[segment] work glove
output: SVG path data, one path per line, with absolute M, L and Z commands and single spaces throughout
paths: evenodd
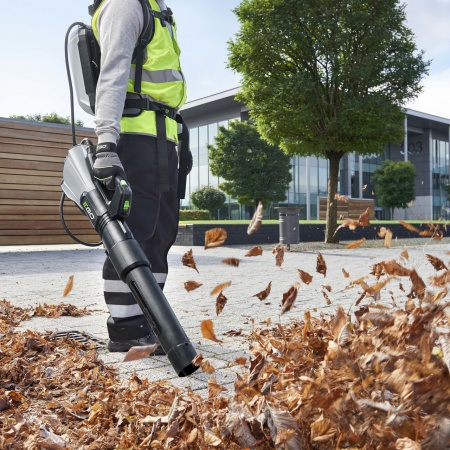
M 125 172 L 119 157 L 116 152 L 116 144 L 112 143 L 103 143 L 96 146 L 96 158 L 93 167 L 93 174 L 95 178 L 101 182 L 110 190 L 115 190 L 115 180 L 116 176 L 119 176 L 126 180 Z

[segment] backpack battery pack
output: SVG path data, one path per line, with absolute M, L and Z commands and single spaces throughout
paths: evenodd
M 100 72 L 100 49 L 93 32 L 92 28 L 87 26 L 78 26 L 72 30 L 69 36 L 68 45 L 68 55 L 78 103 L 85 112 L 91 115 L 95 115 L 95 106 L 96 88 Z

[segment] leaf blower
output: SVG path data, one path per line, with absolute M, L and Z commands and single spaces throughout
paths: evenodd
M 66 36 L 66 68 L 68 74 L 71 102 L 73 147 L 69 150 L 63 166 L 63 180 L 61 184 L 62 194 L 60 205 L 61 221 L 66 232 L 77 242 L 90 246 L 103 245 L 121 280 L 127 284 L 152 329 L 158 338 L 176 373 L 181 377 L 189 375 L 196 371 L 199 367 L 192 363 L 197 354 L 152 273 L 149 262 L 141 246 L 134 238 L 125 221 L 132 206 L 132 191 L 127 181 L 119 177 L 115 179 L 116 191 L 110 191 L 91 175 L 95 152 L 95 147 L 88 139 L 84 139 L 76 146 L 73 107 L 73 93 L 68 58 L 68 42 L 70 29 L 77 25 L 82 29 L 83 24 L 75 23 L 69 29 Z M 84 242 L 72 234 L 65 224 L 63 207 L 66 196 L 76 204 L 87 217 L 101 239 L 101 242 L 94 244 Z

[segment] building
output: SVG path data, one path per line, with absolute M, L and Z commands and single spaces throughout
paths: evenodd
M 401 146 L 390 144 L 386 146 L 385 153 L 361 156 L 354 154 L 345 155 L 341 162 L 339 189 L 340 194 L 356 199 L 375 199 L 377 219 L 389 219 L 390 212 L 377 206 L 371 175 L 386 159 L 397 161 L 409 160 L 414 164 L 419 175 L 416 179 L 416 199 L 407 210 L 395 210 L 394 219 L 416 220 L 431 218 L 436 220 L 442 217 L 447 218 L 447 191 L 443 188 L 449 181 L 449 146 L 450 120 L 408 109 L 405 120 L 405 138 Z M 183 116 L 190 129 L 190 145 L 194 160 L 194 166 L 188 178 L 186 197 L 182 204 L 183 208 L 190 208 L 190 193 L 202 186 L 209 185 L 217 187 L 221 180 L 211 174 L 208 165 L 208 144 L 213 144 L 220 125 L 227 127 L 231 120 L 248 120 L 250 110 L 243 104 L 235 100 L 235 95 L 239 92 L 237 88 L 186 103 L 182 110 Z M 300 206 L 300 219 L 319 219 L 318 205 L 320 197 L 327 197 L 328 161 L 321 158 L 296 156 L 292 158 L 292 178 L 285 203 L 276 206 Z M 229 199 L 227 208 L 219 212 L 219 217 L 234 219 L 247 219 L 251 217 L 251 211 Z M 276 217 L 276 212 L 272 209 L 268 215 Z

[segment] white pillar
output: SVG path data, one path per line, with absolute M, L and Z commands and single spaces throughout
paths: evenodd
M 306 157 L 306 203 L 307 212 L 306 210 L 307 220 L 311 220 L 311 214 L 310 207 L 311 203 L 310 194 L 310 156 Z

